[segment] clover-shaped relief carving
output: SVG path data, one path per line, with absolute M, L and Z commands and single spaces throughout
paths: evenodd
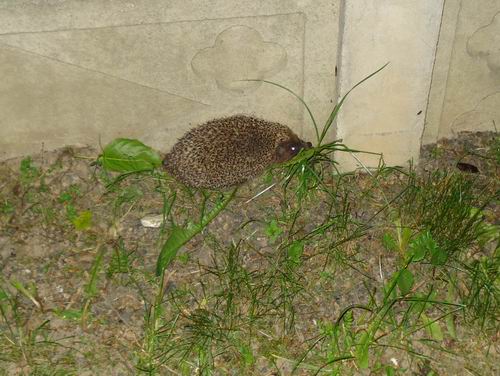
M 495 16 L 490 24 L 480 28 L 474 32 L 468 41 L 467 46 L 467 50 L 470 55 L 479 57 L 485 59 L 490 70 L 500 74 L 500 11 Z
M 257 88 L 261 83 L 257 82 L 241 81 L 248 79 L 267 79 L 283 69 L 287 61 L 287 55 L 285 49 L 277 43 L 265 42 L 258 30 L 245 26 L 233 26 L 221 32 L 217 37 L 213 46 L 199 51 L 193 58 L 191 62 L 193 71 L 199 76 L 208 80 L 215 80 L 217 87 L 221 90 L 243 93 L 244 90 Z

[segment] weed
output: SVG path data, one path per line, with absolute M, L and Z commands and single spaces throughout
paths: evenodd
M 463 263 L 463 267 L 466 273 L 467 279 L 465 284 L 459 284 L 465 287 L 459 290 L 461 294 L 461 298 L 468 308 L 468 315 L 471 320 L 479 322 L 481 328 L 494 332 L 498 329 L 498 313 L 500 309 L 500 287 L 499 283 L 500 277 L 500 247 L 497 246 L 491 256 L 483 256 L 467 263 Z
M 3 214 L 11 214 L 15 212 L 15 207 L 13 204 L 13 203 L 6 199 L 4 199 L 2 203 L 0 205 L 0 213 Z
M 107 278 L 112 278 L 116 274 L 132 274 L 134 271 L 132 265 L 133 261 L 135 258 L 133 251 L 128 251 L 125 247 L 123 239 L 120 238 L 116 247 L 114 247 L 112 255 L 107 268 L 106 273 Z
M 36 178 L 40 176 L 40 172 L 39 168 L 38 168 L 33 165 L 33 161 L 31 157 L 27 157 L 23 159 L 22 160 L 20 164 L 20 180 L 23 184 L 23 185 L 27 186 L 31 184 L 35 181 Z
M 438 171 L 421 178 L 416 178 L 413 172 L 408 175 L 408 186 L 399 208 L 399 215 L 402 220 L 407 222 L 407 226 L 419 232 L 427 230 L 444 251 L 443 263 L 459 259 L 463 251 L 468 249 L 481 235 L 483 220 L 477 208 L 483 209 L 492 199 L 487 196 L 478 200 L 481 196 L 481 192 L 475 194 L 473 181 L 464 175 Z
M 23 307 L 21 300 L 21 295 L 32 301 L 38 309 L 42 308 L 35 291 L 36 286 L 26 286 L 18 281 L 10 282 L 2 278 L 0 287 L 0 365 L 3 361 L 6 364 L 11 363 L 24 364 L 35 370 L 34 375 L 45 366 L 44 361 L 56 346 L 63 346 L 56 340 L 51 338 L 49 326 L 49 320 L 45 320 L 35 325 L 28 325 L 29 315 Z M 57 367 L 57 363 L 53 363 L 51 367 L 52 370 Z M 68 370 L 68 364 L 63 368 Z M 16 290 L 19 294 L 14 293 Z
M 413 171 L 386 167 L 381 158 L 378 170 L 363 169 L 367 175 L 363 178 L 337 171 L 335 152 L 356 153 L 339 141 L 325 142 L 345 95 L 320 129 L 308 108 L 315 130 L 318 144 L 282 166 L 273 166 L 266 179 L 280 178 L 274 189 L 261 191 L 274 200 L 256 194 L 252 206 L 235 199 L 236 190 L 225 193 L 193 190 L 174 183 L 160 169 L 160 155 L 139 141 L 119 139 L 104 148 L 98 163 L 108 171 L 100 172 L 109 191 L 104 197 L 114 226 L 136 208 L 152 198 L 163 219 L 156 245 L 159 250 L 156 266 L 136 267 L 143 260 L 127 247 L 129 235 L 113 234 L 113 250 L 107 259 L 103 244 L 107 239 L 91 239 L 98 245 L 82 289 L 82 307 L 54 310 L 58 316 L 80 322 L 84 329 L 100 323 L 93 310 L 103 270 L 108 278 L 137 291 L 145 306 L 141 340 L 136 342 L 133 362 L 137 372 L 148 374 L 288 374 L 345 375 L 369 372 L 390 375 L 416 373 L 437 375 L 441 354 L 453 354 L 452 342 L 460 342 L 464 326 L 472 321 L 491 335 L 498 327 L 498 227 L 487 223 L 489 199 L 476 181 L 462 175 L 442 172 L 419 176 Z M 40 338 L 48 338 L 47 323 L 31 338 L 24 325 L 25 308 L 19 304 L 21 297 L 35 307 L 41 303 L 34 285 L 10 282 L 0 293 L 5 341 L 0 342 L 3 357 L 14 362 L 27 358 L 35 367 L 41 350 Z M 94 210 L 79 208 L 83 189 L 73 184 L 52 200 L 66 212 L 65 220 L 74 234 L 106 237 L 91 225 L 99 219 Z M 238 230 L 251 223 L 252 234 L 232 233 L 223 239 L 218 236 L 223 230 L 210 223 L 229 206 L 239 212 L 241 206 L 245 223 Z M 22 172 L 36 203 L 48 192 L 31 188 L 45 173 L 26 160 Z M 201 252 L 209 252 L 209 257 L 197 258 L 197 251 L 178 253 L 195 235 Z M 400 185 L 396 193 L 385 191 L 385 185 L 399 178 Z M 40 212 L 48 219 L 52 216 L 46 205 L 39 205 Z M 6 195 L 4 207 L 9 210 L 10 197 Z M 380 240 L 385 249 L 372 247 Z

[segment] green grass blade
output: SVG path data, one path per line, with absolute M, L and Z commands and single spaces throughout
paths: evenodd
M 156 275 L 160 276 L 176 256 L 179 249 L 200 232 L 226 207 L 233 198 L 236 192 L 237 187 L 227 194 L 224 194 L 221 200 L 219 200 L 209 212 L 204 214 L 199 223 L 190 223 L 184 228 L 177 226 L 175 226 L 164 244 L 157 260 Z
M 317 123 L 312 113 L 312 112 L 307 104 L 300 96 L 290 89 L 280 84 L 270 81 L 266 80 L 254 79 L 249 79 L 241 81 L 253 81 L 262 82 L 276 86 L 285 90 L 294 96 L 303 104 L 307 111 L 313 123 L 313 125 L 315 130 L 316 136 L 318 143 L 320 140 L 319 132 L 318 128 Z
M 88 300 L 93 297 L 97 294 L 97 290 L 98 274 L 101 268 L 104 254 L 105 252 L 105 248 L 101 247 L 98 252 L 96 256 L 93 264 L 91 268 L 89 281 L 84 287 L 84 292 Z
M 364 78 L 355 85 L 345 94 L 337 105 L 333 109 L 328 119 L 323 128 L 321 135 L 319 139 L 318 145 L 322 145 L 321 144 L 337 115 L 344 102 L 352 91 L 366 81 L 378 73 L 386 67 L 389 63 L 383 64 L 383 66 Z

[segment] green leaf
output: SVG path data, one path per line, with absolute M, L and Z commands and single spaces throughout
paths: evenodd
M 106 169 L 123 173 L 151 170 L 160 166 L 162 162 L 159 153 L 135 139 L 131 139 L 117 138 L 105 147 L 102 154 L 98 159 L 98 160 Z
M 430 232 L 426 230 L 426 232 L 419 234 L 410 244 L 409 251 L 410 249 L 410 255 L 413 256 L 412 261 L 414 262 L 421 261 L 428 253 L 431 257 L 431 262 L 435 265 L 443 265 L 447 259 L 447 255 L 445 251 L 441 248 L 439 246 L 432 236 Z
M 239 350 L 240 353 L 244 361 L 246 367 L 247 366 L 248 367 L 252 366 L 255 362 L 255 358 L 253 354 L 252 350 L 249 346 L 245 345 L 240 345 Z
M 395 376 L 396 374 L 396 373 L 395 369 L 391 366 L 386 366 L 386 376 Z
M 82 211 L 76 218 L 72 219 L 72 222 L 76 229 L 77 230 L 82 231 L 87 229 L 91 227 L 92 217 L 92 212 L 90 211 Z
M 98 274 L 101 268 L 104 254 L 105 253 L 105 249 L 103 246 L 98 252 L 91 268 L 89 281 L 84 287 L 84 291 L 87 298 L 90 298 L 97 295 L 97 288 Z
M 440 247 L 436 245 L 436 247 L 430 250 L 431 256 L 431 261 L 430 259 L 431 264 L 435 265 L 436 266 L 444 265 L 446 262 L 448 258 L 448 256 L 445 250 L 444 250 Z
M 298 265 L 302 262 L 301 261 L 300 259 L 303 253 L 304 249 L 304 242 L 302 241 L 294 241 L 290 246 L 287 253 L 288 255 L 288 259 L 293 263 Z
M 384 233 L 382 240 L 382 243 L 383 245 L 387 250 L 396 251 L 398 250 L 398 246 L 395 239 L 393 238 L 391 234 L 387 233 Z
M 157 261 L 156 270 L 156 275 L 160 276 L 176 256 L 179 249 L 200 232 L 225 208 L 235 195 L 237 188 L 235 188 L 229 193 L 223 194 L 217 201 L 213 207 L 209 212 L 204 214 L 199 223 L 195 223 L 189 222 L 187 226 L 184 228 L 177 226 L 173 226 L 172 230 L 162 248 Z
M 404 295 L 408 294 L 413 286 L 414 282 L 414 277 L 412 273 L 412 272 L 407 269 L 404 269 L 400 271 L 397 283 L 399 288 L 402 295 Z
M 480 223 L 479 230 L 478 244 L 482 247 L 483 247 L 489 242 L 494 241 L 498 239 L 500 239 L 500 226 L 491 224 L 484 221 Z
M 429 246 L 429 242 L 433 240 L 428 232 L 418 235 L 410 244 L 409 247 L 409 252 L 413 262 L 417 262 L 423 260 L 427 253 Z
M 364 332 L 361 337 L 360 341 L 356 347 L 355 356 L 357 363 L 359 368 L 363 369 L 367 369 L 369 365 L 369 352 L 368 352 L 371 339 L 370 332 Z
M 271 243 L 274 243 L 279 236 L 279 235 L 283 233 L 283 230 L 279 227 L 278 222 L 274 219 L 270 222 L 269 222 L 265 229 L 265 232 L 269 239 Z
M 5 214 L 11 214 L 15 212 L 15 208 L 13 204 L 6 200 L 4 202 L 0 204 L 0 213 Z
M 20 174 L 21 179 L 24 183 L 28 183 L 35 178 L 40 175 L 40 172 L 37 167 L 33 166 L 33 162 L 31 157 L 27 157 L 23 159 L 22 160 L 20 164 Z
M 9 296 L 6 291 L 0 288 L 0 301 L 5 300 L 6 300 L 10 297 Z
M 63 192 L 59 195 L 58 200 L 61 204 L 62 203 L 70 202 L 73 198 L 73 196 L 68 192 Z
M 199 227 L 191 223 L 185 228 L 183 228 L 178 226 L 174 226 L 169 236 L 163 246 L 160 253 L 157 263 L 157 275 L 161 275 L 164 269 L 170 264 L 177 254 L 178 250 L 192 238 L 196 234 L 200 231 Z
M 412 231 L 411 229 L 407 227 L 402 227 L 404 228 L 400 228 L 399 243 L 400 249 L 402 253 L 406 253 L 410 240 L 412 236 Z
M 83 311 L 81 310 L 67 309 L 69 310 L 55 310 L 54 313 L 58 316 L 64 319 L 71 320 L 80 320 L 83 314 Z

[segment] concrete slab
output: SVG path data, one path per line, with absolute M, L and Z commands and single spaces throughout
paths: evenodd
M 320 121 L 326 118 L 335 96 L 335 69 L 338 37 L 339 1 L 315 0 L 232 2 L 219 0 L 210 2 L 188 1 L 137 0 L 112 2 L 67 0 L 54 2 L 13 1 L 0 4 L 0 54 L 5 63 L 0 66 L 1 73 L 10 77 L 0 83 L 0 102 L 9 107 L 0 123 L 0 158 L 32 153 L 40 149 L 42 141 L 47 149 L 74 143 L 96 145 L 100 136 L 102 143 L 119 136 L 136 137 L 161 150 L 167 150 L 180 135 L 195 124 L 214 117 L 238 113 L 251 113 L 288 124 L 305 138 L 313 140 L 314 132 L 301 104 L 290 94 L 276 87 L 260 83 L 240 81 L 249 78 L 268 79 L 287 86 L 308 101 Z
M 342 138 L 350 148 L 374 152 L 383 152 L 385 163 L 392 165 L 404 164 L 410 159 L 418 157 L 426 107 L 442 11 L 443 1 L 430 0 L 418 1 L 405 0 L 399 1 L 383 0 L 375 2 L 367 0 L 353 2 L 346 2 L 341 57 L 340 95 L 346 92 L 360 80 L 387 62 L 391 65 L 357 89 L 348 100 L 339 116 L 337 137 Z M 338 158 L 345 170 L 359 166 L 356 160 L 344 153 L 339 153 Z M 379 157 L 361 154 L 357 156 L 368 166 L 378 166 Z
M 115 137 L 138 137 L 148 143 L 157 145 L 156 139 L 165 140 L 169 138 L 181 136 L 183 130 L 176 126 L 180 122 L 188 122 L 190 118 L 203 111 L 207 106 L 198 102 L 186 99 L 167 92 L 143 86 L 96 72 L 86 70 L 13 48 L 0 45 L 0 74 L 3 78 L 0 91 L 1 125 L 1 154 L 8 157 L 40 151 L 42 147 L 48 150 L 66 145 L 91 145 L 98 146 L 100 140 L 104 143 Z
M 457 19 L 450 18 L 449 23 L 455 26 L 455 30 L 449 58 L 436 62 L 435 76 L 443 77 L 446 71 L 446 80 L 438 79 L 433 81 L 433 91 L 439 94 L 441 101 L 431 101 L 429 105 L 429 112 L 430 116 L 427 121 L 424 142 L 433 142 L 438 138 L 451 137 L 462 131 L 498 131 L 500 122 L 500 3 L 496 0 L 480 0 L 473 2 L 454 0 L 450 6 L 449 13 L 457 13 Z M 439 49 L 449 49 L 444 45 Z

